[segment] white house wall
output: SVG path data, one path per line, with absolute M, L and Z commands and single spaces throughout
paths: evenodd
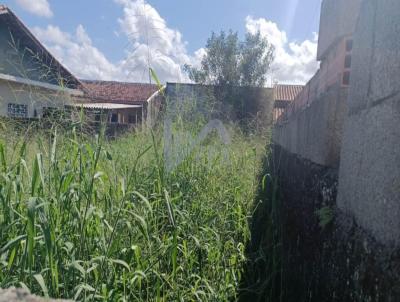
M 70 96 L 64 92 L 59 92 L 30 85 L 21 84 L 5 80 L 0 80 L 0 116 L 8 117 L 8 104 L 12 103 L 13 104 L 27 105 L 28 111 L 28 118 L 35 118 L 35 109 L 36 111 L 37 117 L 41 117 L 43 113 L 43 108 L 49 107 L 52 108 L 58 108 L 62 109 L 66 104 L 71 104 L 72 100 Z

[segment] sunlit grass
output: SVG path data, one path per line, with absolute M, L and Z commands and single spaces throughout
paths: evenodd
M 245 138 L 236 127 L 231 127 L 232 143 L 223 147 L 216 138 L 207 139 L 206 144 L 213 147 L 214 153 L 205 152 L 203 147 L 196 148 L 172 173 L 165 170 L 162 131 L 140 130 L 109 142 L 100 135 L 95 138 L 84 135 L 75 126 L 70 130 L 54 129 L 44 132 L 34 130 L 20 135 L 10 131 L 8 127 L 2 127 L 0 150 L 0 287 L 21 286 L 41 295 L 91 301 L 235 301 L 245 261 L 245 245 L 249 237 L 248 221 L 256 190 L 260 159 L 264 153 L 265 140 L 259 137 Z

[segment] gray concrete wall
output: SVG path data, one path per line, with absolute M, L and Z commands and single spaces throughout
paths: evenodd
M 382 244 L 400 246 L 400 149 L 399 145 L 400 139 L 400 0 L 363 0 L 354 38 L 354 43 L 351 84 L 348 93 L 348 101 L 345 89 L 336 87 L 321 96 L 307 108 L 291 116 L 288 121 L 275 127 L 273 138 L 274 142 L 293 154 L 321 165 L 332 167 L 340 166 L 338 204 L 340 210 L 356 219 L 357 224 L 369 232 Z
M 353 33 L 357 19 L 360 4 L 362 0 L 324 0 L 321 7 L 320 31 L 319 34 L 318 51 L 317 55 L 319 60 L 321 60 L 325 57 L 327 50 L 331 49 L 332 44 L 337 42 L 341 38 L 347 35 L 351 35 Z
M 167 83 L 165 92 L 167 108 L 166 110 L 170 117 L 185 111 L 201 114 L 208 118 L 233 119 L 252 123 L 257 120 L 257 127 L 270 129 L 272 125 L 274 100 L 272 88 L 248 87 L 237 87 L 233 86 L 227 87 L 221 87 L 209 85 L 172 83 Z M 232 99 L 225 97 L 228 90 Z
M 347 96 L 347 88 L 343 88 L 337 86 L 322 95 L 308 107 L 292 115 L 287 121 L 275 126 L 273 134 L 273 141 L 282 147 L 287 151 L 318 164 L 333 167 L 338 167 L 340 158 L 341 141 L 344 118 L 347 112 L 347 106 L 346 102 Z
M 341 210 L 354 216 L 358 224 L 370 232 L 379 241 L 388 245 L 400 246 L 400 89 L 400 0 L 364 0 L 362 6 L 354 42 L 352 83 L 349 94 L 349 113 L 346 119 L 340 164 L 338 206 Z
M 290 302 L 357 301 L 385 301 L 389 302 L 400 301 L 400 267 L 400 251 L 379 242 L 363 227 L 356 223 L 352 215 L 345 213 L 336 207 L 338 169 L 315 164 L 283 149 L 278 145 L 272 145 L 272 154 L 265 166 L 265 171 L 261 175 L 270 174 L 272 179 L 256 198 L 256 209 L 252 218 L 250 254 L 256 263 L 264 269 L 251 271 L 251 279 L 254 283 L 263 284 L 259 279 L 269 275 L 270 266 L 259 264 L 260 246 L 262 246 L 264 255 L 271 255 L 271 247 L 275 243 L 266 229 L 282 230 L 279 243 L 281 247 L 280 254 L 282 261 L 282 279 L 277 282 L 283 286 L 281 300 Z M 272 299 L 261 299 L 257 296 L 242 301 L 268 301 Z M 272 189 L 275 178 L 278 182 L 278 195 Z M 272 224 L 271 219 L 274 212 L 279 213 Z M 272 211 L 273 204 L 279 210 Z
M 354 36 L 354 43 L 351 81 L 347 100 L 345 90 L 331 90 L 305 109 L 292 115 L 286 123 L 275 126 L 274 139 L 274 173 L 279 178 L 281 195 L 284 259 L 289 259 L 284 272 L 289 277 L 288 288 L 296 293 L 288 301 L 400 301 L 400 184 L 400 0 L 363 0 Z M 329 226 L 319 230 L 313 220 L 321 207 L 328 208 L 333 216 Z M 338 194 L 335 199 L 336 186 L 324 186 L 331 183 L 325 176 L 333 173 L 335 179 L 337 170 L 332 163 L 339 163 Z M 333 192 L 328 201 L 320 200 L 327 192 Z

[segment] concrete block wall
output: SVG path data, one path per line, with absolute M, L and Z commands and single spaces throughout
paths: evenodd
M 334 87 L 322 95 L 308 107 L 294 114 L 284 123 L 275 126 L 273 141 L 287 151 L 299 157 L 323 166 L 336 168 L 340 167 L 337 205 L 341 211 L 355 218 L 357 224 L 370 233 L 382 244 L 400 246 L 400 73 L 400 0 L 363 0 L 354 37 L 354 42 L 351 85 L 349 89 Z
M 341 210 L 353 216 L 358 224 L 368 231 L 380 242 L 387 245 L 400 246 L 400 93 L 400 0 L 363 0 L 360 17 L 354 42 L 353 71 L 351 86 L 349 93 L 349 112 L 346 119 L 341 157 L 339 180 L 339 189 L 337 203 Z
M 273 141 L 282 147 L 287 151 L 318 164 L 330 167 L 338 167 L 340 158 L 341 141 L 344 119 L 347 112 L 347 88 L 336 86 L 323 94 L 306 108 L 297 112 L 286 121 L 275 126 L 273 136 Z
M 283 279 L 288 285 L 288 292 L 293 294 L 287 301 L 400 301 L 400 103 L 400 0 L 362 0 L 359 17 L 354 36 L 354 42 L 351 83 L 347 91 L 337 87 L 324 94 L 306 108 L 290 116 L 286 122 L 275 126 L 273 138 L 274 143 L 273 160 L 274 174 L 279 180 L 283 235 L 283 258 L 290 261 L 283 265 Z M 315 220 L 318 210 L 327 207 L 333 212 L 330 224 L 321 228 Z
M 324 0 L 322 3 L 321 12 L 320 27 L 317 58 L 320 60 L 324 59 L 327 53 L 331 48 L 333 44 L 337 43 L 341 38 L 347 35 L 351 35 L 353 33 L 356 22 L 356 16 L 359 10 L 359 7 L 362 0 Z

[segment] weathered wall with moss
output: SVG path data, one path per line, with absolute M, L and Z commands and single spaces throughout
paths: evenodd
M 353 75 L 349 98 L 349 111 L 346 120 L 341 158 L 338 205 L 341 210 L 355 217 L 356 221 L 379 241 L 389 246 L 400 247 L 400 91 L 400 0 L 364 0 L 354 42 Z
M 285 301 L 400 301 L 400 190 L 400 0 L 363 0 L 354 38 L 352 77 L 348 95 L 343 103 L 346 108 L 338 111 L 331 105 L 338 101 L 325 96 L 303 111 L 292 116 L 286 124 L 275 127 L 274 139 L 275 145 L 273 160 L 276 167 L 275 174 L 280 180 L 282 218 L 283 266 L 282 276 Z M 323 229 L 319 224 L 324 219 L 324 213 L 333 216 Z M 334 155 L 337 164 L 332 164 L 330 146 L 336 145 Z M 342 114 L 339 120 L 335 112 Z
M 282 291 L 283 301 L 314 301 L 318 302 L 327 301 L 400 301 L 400 250 L 380 243 L 351 216 L 337 207 L 336 201 L 338 185 L 338 170 L 317 164 L 288 152 L 278 146 L 274 146 L 273 158 L 275 169 L 275 175 L 279 180 L 280 222 L 282 226 Z

